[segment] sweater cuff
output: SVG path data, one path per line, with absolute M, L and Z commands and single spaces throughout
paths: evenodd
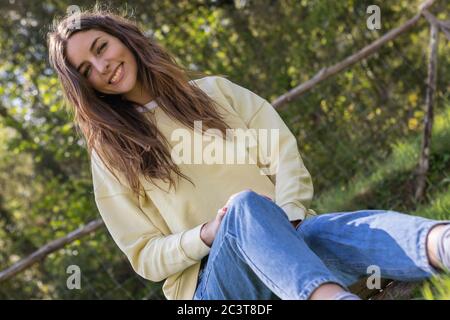
M 281 206 L 281 207 L 289 218 L 289 221 L 294 221 L 299 219 L 301 220 L 305 220 L 307 209 L 302 206 L 300 206 L 292 202 L 290 202 Z
M 200 237 L 200 230 L 204 223 L 199 225 L 192 229 L 190 229 L 184 232 L 181 237 L 181 247 L 187 257 L 195 261 L 199 261 L 208 254 L 211 248 L 206 245 Z

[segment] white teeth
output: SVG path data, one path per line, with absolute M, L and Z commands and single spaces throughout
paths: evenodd
M 113 84 L 114 83 L 115 83 L 121 73 L 122 65 L 120 65 L 118 69 L 116 71 L 113 77 L 112 77 L 110 82 Z

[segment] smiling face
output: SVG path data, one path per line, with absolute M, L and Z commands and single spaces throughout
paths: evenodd
M 90 30 L 77 32 L 70 37 L 67 43 L 66 53 L 69 63 L 77 69 L 93 88 L 102 93 L 109 94 L 122 94 L 129 100 L 141 103 L 146 103 L 149 99 L 149 94 L 144 90 L 140 90 L 141 86 L 137 79 L 137 65 L 136 60 L 132 52 L 117 38 L 109 34 L 99 30 L 92 29 Z

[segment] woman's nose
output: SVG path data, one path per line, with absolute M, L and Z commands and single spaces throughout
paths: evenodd
M 104 60 L 95 60 L 94 62 L 94 66 L 100 74 L 107 74 L 107 73 L 109 70 L 109 63 Z

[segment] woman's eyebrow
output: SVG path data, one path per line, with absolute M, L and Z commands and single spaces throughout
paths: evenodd
M 93 42 L 92 42 L 89 50 L 92 52 L 93 52 L 93 50 L 95 47 L 95 45 L 98 39 L 102 37 L 101 36 L 97 36 L 99 37 L 95 38 Z M 77 70 L 79 73 L 80 68 L 83 66 L 84 62 L 82 63 L 78 66 Z

